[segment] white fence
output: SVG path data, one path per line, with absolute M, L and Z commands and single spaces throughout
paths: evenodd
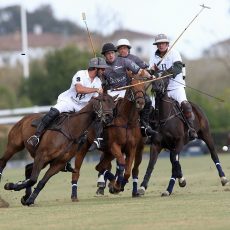
M 24 116 L 27 114 L 38 113 L 43 113 L 48 112 L 51 106 L 34 106 L 32 107 L 22 108 L 10 109 L 4 110 L 0 110 L 0 125 L 3 124 L 14 124 L 18 121 Z

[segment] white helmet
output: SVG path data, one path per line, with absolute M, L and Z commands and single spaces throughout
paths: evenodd
M 154 41 L 153 45 L 157 45 L 159 43 L 163 43 L 164 42 L 169 43 L 169 41 L 168 37 L 164 34 L 158 34 L 155 38 L 155 43 Z
M 119 41 L 118 39 L 117 45 L 117 49 L 121 46 L 127 46 L 130 50 L 131 48 L 131 47 L 130 43 L 128 39 L 120 39 Z

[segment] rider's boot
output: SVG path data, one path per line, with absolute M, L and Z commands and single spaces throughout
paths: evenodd
M 100 121 L 96 121 L 94 125 L 95 133 L 95 138 L 93 142 L 88 151 L 95 151 L 93 150 L 99 149 L 103 146 L 104 142 L 103 137 L 103 126 L 101 122 Z
M 50 111 L 42 118 L 40 123 L 38 124 L 37 129 L 35 133 L 35 135 L 31 136 L 27 141 L 28 144 L 34 147 L 35 147 L 39 144 L 40 140 L 40 138 L 43 132 L 48 125 L 61 113 L 55 108 L 53 108 L 51 107 Z
M 192 107 L 190 103 L 188 101 L 184 101 L 181 103 L 181 107 L 184 115 L 187 120 L 188 124 L 189 131 L 188 129 L 189 138 L 190 140 L 194 140 L 194 139 L 198 138 L 197 132 L 196 131 L 194 127 L 194 122 L 193 122 L 195 117 L 193 111 L 192 112 Z
M 143 109 L 140 113 L 141 132 L 143 136 L 154 136 L 158 134 L 158 132 L 152 129 L 149 124 L 149 115 L 150 117 L 151 107 L 152 103 L 148 95 L 146 95 L 145 98 L 145 105 Z
M 64 172 L 74 172 L 74 169 L 73 169 L 71 164 L 70 161 L 68 161 L 65 166 L 61 171 Z

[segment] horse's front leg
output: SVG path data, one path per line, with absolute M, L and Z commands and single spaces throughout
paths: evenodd
M 150 147 L 150 151 L 149 156 L 150 156 L 148 165 L 146 171 L 145 175 L 139 189 L 138 188 L 138 192 L 140 195 L 144 195 L 146 190 L 148 186 L 149 181 L 155 165 L 157 161 L 160 150 L 161 152 L 161 147 L 159 145 L 155 145 L 153 143 Z
M 139 165 L 140 165 L 142 161 L 142 157 L 144 145 L 143 142 L 137 149 L 137 151 L 135 157 L 134 165 L 132 171 L 133 184 L 132 197 L 140 197 L 138 196 L 143 195 L 138 192 L 138 181 L 139 169 Z
M 96 192 L 97 195 L 104 195 L 104 189 L 106 185 L 106 181 L 108 180 L 110 181 L 109 186 L 111 188 L 113 188 L 115 181 L 115 177 L 111 171 L 111 162 L 114 158 L 114 157 L 111 153 L 107 152 L 104 152 L 101 156 L 100 161 L 95 168 L 99 173 L 98 177 L 97 186 L 98 188 Z M 110 193 L 112 191 L 111 189 Z
M 111 147 L 111 152 L 113 156 L 117 159 L 116 177 L 116 181 L 113 186 L 110 186 L 110 192 L 113 193 L 117 193 L 121 191 L 121 187 L 124 180 L 124 174 L 126 166 L 127 161 L 127 157 L 125 160 L 123 153 L 121 151 L 121 146 L 119 144 L 115 143 L 113 143 Z M 130 175 L 130 171 L 128 176 L 128 171 L 127 173 L 127 177 L 129 177 Z M 127 155 L 128 157 L 128 154 Z
M 172 166 L 172 174 L 167 188 L 165 192 L 162 193 L 162 196 L 168 196 L 172 193 L 175 183 L 175 182 L 177 178 L 181 181 L 178 183 L 181 183 L 181 187 L 184 187 L 186 184 L 186 182 L 183 176 L 180 163 L 179 160 L 179 154 L 177 152 L 173 151 L 171 151 L 170 154 L 170 159 Z
M 33 204 L 38 195 L 44 187 L 48 181 L 51 177 L 59 172 L 65 166 L 66 162 L 67 161 L 61 161 L 57 162 L 50 164 L 50 168 L 47 171 L 43 177 L 38 183 L 36 187 L 28 199 L 27 199 L 23 205 L 25 205 L 29 206 Z
M 104 196 L 104 191 L 106 187 L 107 181 L 108 179 L 111 183 L 111 181 L 115 181 L 116 174 L 115 177 L 111 172 L 112 166 L 111 161 L 108 165 L 106 170 L 101 173 L 98 174 L 97 187 L 98 187 L 96 193 L 97 196 Z M 103 159 L 105 154 L 108 154 L 104 152 L 101 156 L 100 161 Z
M 26 187 L 25 194 L 21 199 L 21 203 L 24 204 L 25 204 L 26 200 L 28 199 L 32 192 L 32 187 Z M 33 163 L 26 165 L 25 170 L 25 176 L 26 180 L 30 178 L 31 176 L 32 171 L 33 167 Z

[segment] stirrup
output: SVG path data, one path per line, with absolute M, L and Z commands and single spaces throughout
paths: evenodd
M 101 140 L 102 142 L 103 138 L 96 138 L 93 143 L 90 147 L 88 151 L 93 151 L 100 148 L 101 146 Z
M 34 135 L 30 137 L 27 141 L 28 144 L 34 147 L 35 147 L 39 144 L 40 140 L 38 136 Z
M 145 127 L 146 126 L 141 126 L 141 132 L 144 137 L 152 137 L 150 136 L 158 134 L 158 132 L 154 130 L 149 126 Z
M 188 131 L 189 139 L 192 140 L 193 140 L 198 138 L 197 131 L 196 133 L 195 129 L 191 128 L 190 127 Z

